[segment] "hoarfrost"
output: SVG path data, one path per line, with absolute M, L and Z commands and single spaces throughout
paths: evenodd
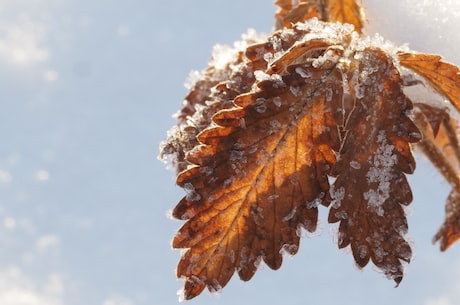
M 314 232 L 310 232 L 304 229 L 299 227 L 297 231 L 296 232 L 297 236 L 301 237 L 302 238 L 312 238 L 320 236 L 323 230 L 323 225 L 319 219 L 317 223 L 317 228 Z M 307 227 L 311 225 L 310 221 L 309 220 L 306 226 L 303 227 Z
M 285 87 L 286 86 L 282 78 L 279 74 L 274 74 L 270 75 L 261 70 L 256 70 L 254 73 L 254 75 L 256 79 L 257 82 L 268 81 L 266 80 L 273 81 L 274 83 L 274 87 L 277 88 Z
M 358 247 L 358 254 L 361 259 L 364 259 L 368 254 L 368 247 L 363 245 L 362 245 Z
M 270 75 L 269 75 L 263 71 L 261 70 L 256 70 L 254 73 L 254 75 L 256 79 L 256 81 L 260 82 L 266 80 L 270 79 Z
M 338 58 L 335 56 L 333 51 L 331 50 L 329 50 L 326 52 L 321 56 L 313 60 L 312 65 L 314 68 L 318 68 L 330 62 L 330 63 L 334 63 L 338 61 Z
M 264 114 L 267 109 L 267 107 L 265 103 L 266 103 L 266 99 L 264 98 L 257 98 L 256 100 L 256 104 L 254 108 L 257 112 L 262 114 L 263 112 Z
M 318 197 L 311 201 L 307 202 L 306 206 L 308 209 L 317 208 L 321 203 L 323 198 L 324 198 L 325 195 L 322 191 Z
M 291 92 L 294 96 L 299 97 L 302 93 L 301 89 L 299 87 L 291 86 L 290 89 Z
M 192 70 L 189 74 L 184 84 L 185 88 L 189 90 L 191 90 L 199 80 L 203 77 L 202 73 L 196 70 Z
M 231 250 L 228 255 L 232 264 L 235 263 L 236 260 L 235 255 L 235 251 L 233 250 Z
M 274 55 L 271 53 L 265 53 L 263 56 L 264 60 L 269 63 L 272 61 L 273 61 Z
M 183 287 L 179 289 L 176 294 L 178 295 L 178 300 L 180 303 L 185 301 L 185 287 Z
M 338 223 L 334 223 L 336 224 L 332 224 L 332 225 L 329 229 L 329 235 L 331 236 L 333 244 L 335 244 L 335 245 L 339 243 L 339 235 L 340 235 L 339 231 L 339 227 Z
M 234 161 L 233 162 L 237 161 L 243 163 L 247 163 L 247 159 L 245 155 L 244 151 L 240 150 L 232 150 L 229 157 L 230 161 Z
M 332 100 L 333 94 L 333 90 L 331 88 L 327 88 L 326 91 L 326 100 L 327 102 L 331 102 Z
M 330 192 L 330 196 L 332 200 L 331 203 L 333 208 L 337 208 L 340 207 L 342 201 L 345 197 L 345 188 L 343 187 L 341 187 L 337 189 L 336 190 L 335 185 L 331 185 L 329 192 Z
M 206 176 L 209 176 L 213 174 L 214 170 L 212 167 L 207 166 L 203 166 L 201 167 L 200 167 L 199 171 Z
M 212 57 L 210 61 L 210 65 L 214 66 L 217 70 L 223 70 L 229 63 L 233 62 L 237 53 L 236 50 L 229 46 L 228 45 L 216 44 L 213 48 Z
M 278 129 L 280 129 L 282 125 L 281 124 L 278 120 L 274 120 L 270 121 L 270 127 L 276 132 L 280 130 Z
M 215 279 L 213 279 L 211 285 L 208 284 L 208 288 L 211 293 L 217 293 L 221 291 L 222 289 L 222 287 L 219 282 Z
M 297 245 L 293 244 L 287 244 L 283 245 L 279 252 L 280 254 L 284 256 L 291 257 L 297 253 L 299 247 Z
M 301 76 L 303 78 L 309 78 L 311 77 L 311 73 L 307 71 L 303 68 L 299 66 L 300 67 L 296 67 L 295 72 Z
M 184 187 L 183 187 L 186 192 L 186 200 L 189 201 L 198 201 L 201 199 L 201 195 L 195 190 L 194 186 L 190 183 L 185 183 Z
M 368 185 L 376 184 L 376 189 L 371 189 L 363 194 L 364 195 L 364 199 L 368 201 L 368 206 L 376 210 L 379 215 L 382 216 L 384 212 L 381 206 L 390 196 L 390 184 L 394 176 L 392 172 L 394 167 L 397 162 L 397 156 L 393 153 L 394 149 L 394 145 L 387 144 L 387 139 L 384 131 L 380 131 L 377 140 L 378 144 L 380 145 L 374 156 L 373 160 L 370 161 L 372 165 L 366 175 Z
M 354 73 L 352 77 L 352 83 L 355 97 L 358 99 L 361 99 L 365 97 L 365 88 L 363 79 L 361 78 L 361 74 L 355 73 Z
M 224 187 L 227 188 L 237 179 L 233 176 L 230 177 L 224 181 Z
M 277 96 L 278 97 L 274 97 L 273 100 L 274 105 L 279 108 L 280 106 L 281 108 L 282 103 L 281 98 Z
M 284 218 L 283 216 L 283 221 L 288 221 L 294 217 L 296 213 L 296 207 L 295 207 L 290 211 L 289 215 L 288 213 Z
M 350 167 L 355 169 L 359 169 L 361 168 L 361 164 L 358 162 L 353 160 L 353 161 L 350 162 Z

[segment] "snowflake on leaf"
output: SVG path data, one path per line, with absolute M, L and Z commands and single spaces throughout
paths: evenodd
M 276 30 L 266 38 L 250 33 L 232 49 L 223 54 L 216 54 L 191 89 L 178 116 L 178 123 L 171 131 L 161 153 L 164 158 L 170 158 L 178 173 L 177 184 L 185 189 L 186 195 L 173 210 L 173 217 L 186 221 L 173 239 L 173 247 L 185 249 L 177 269 L 177 276 L 185 279 L 184 298 L 190 299 L 200 294 L 204 288 L 214 291 L 223 288 L 235 272 L 245 281 L 251 279 L 262 261 L 272 269 L 280 269 L 283 253 L 296 254 L 302 229 L 313 232 L 317 229 L 318 209 L 322 206 L 329 209 L 328 223 L 338 223 L 338 248 L 350 247 L 357 265 L 362 268 L 371 262 L 399 285 L 403 277 L 404 263 L 410 263 L 412 251 L 406 239 L 408 228 L 404 207 L 412 202 L 412 193 L 405 174 L 414 173 L 415 165 L 412 149 L 417 148 L 428 157 L 453 187 L 446 204 L 446 220 L 434 238 L 444 251 L 460 237 L 460 181 L 458 173 L 460 154 L 457 132 L 460 107 L 460 72 L 458 67 L 442 61 L 440 56 L 416 53 L 393 45 L 380 37 L 369 38 L 362 35 L 363 19 L 362 10 L 354 0 L 315 0 L 305 1 L 277 0 Z M 408 89 L 430 87 L 447 102 L 411 98 Z

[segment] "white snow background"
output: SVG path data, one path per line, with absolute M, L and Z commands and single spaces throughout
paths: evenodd
M 174 269 L 180 253 L 170 248 L 170 240 L 181 222 L 169 220 L 166 215 L 183 195 L 184 191 L 174 185 L 174 174 L 156 159 L 159 144 L 174 121 L 170 116 L 179 109 L 187 90 L 182 86 L 190 71 L 204 69 L 214 44 L 231 44 L 251 27 L 262 33 L 271 31 L 275 9 L 271 0 L 233 1 L 201 0 L 151 1 L 143 0 L 5 0 L 0 2 L 0 305 L 164 305 L 177 303 L 176 292 L 183 284 L 175 279 Z M 219 295 L 212 295 L 206 292 L 188 304 L 361 304 L 452 305 L 460 303 L 460 244 L 443 253 L 430 243 L 444 216 L 444 202 L 450 188 L 423 157 L 418 159 L 416 174 L 410 177 L 415 197 L 409 214 L 410 236 L 415 252 L 415 258 L 408 267 L 405 278 L 398 288 L 369 265 L 363 272 L 356 269 L 351 254 L 337 249 L 329 232 L 324 208 L 322 212 L 322 235 L 302 238 L 299 254 L 285 259 L 282 268 L 275 272 L 264 266 L 247 284 L 235 276 Z M 460 1 L 370 0 L 364 3 L 369 21 L 367 32 L 371 35 L 376 32 L 397 44 L 408 43 L 413 50 L 442 54 L 449 61 L 460 65 L 460 18 Z

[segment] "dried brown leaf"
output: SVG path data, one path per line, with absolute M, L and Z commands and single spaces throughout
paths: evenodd
M 459 176 L 460 164 L 460 150 L 457 132 L 459 126 L 457 121 L 451 118 L 447 110 L 443 108 L 439 108 L 425 104 L 416 104 L 417 111 L 415 114 L 415 121 L 423 133 L 423 139 L 418 145 L 422 151 L 439 170 L 444 177 L 451 185 L 453 189 L 447 199 L 445 208 L 446 214 L 445 220 L 433 239 L 434 243 L 439 241 L 441 251 L 444 251 L 460 238 L 460 180 Z
M 402 52 L 394 54 L 394 50 L 376 41 L 362 40 L 352 28 L 335 22 L 352 24 L 357 32 L 361 32 L 364 14 L 355 0 L 319 0 L 303 1 L 277 0 L 277 31 L 263 41 L 247 40 L 248 47 L 237 50 L 225 64 L 212 62 L 189 93 L 178 117 L 178 125 L 171 133 L 162 151 L 163 155 L 173 156 L 178 173 L 177 184 L 188 192 L 173 211 L 173 216 L 186 221 L 173 240 L 173 247 L 185 249 L 177 269 L 177 276 L 185 279 L 184 298 L 191 299 L 207 288 L 212 291 L 224 287 L 236 271 L 242 280 L 250 280 L 263 260 L 272 270 L 281 267 L 283 251 L 295 255 L 299 245 L 299 230 L 316 231 L 319 204 L 329 205 L 329 223 L 339 223 L 338 248 L 350 246 L 356 265 L 365 267 L 370 261 L 398 284 L 403 278 L 403 263 L 411 261 L 412 251 L 405 237 L 408 227 L 403 206 L 412 202 L 412 193 L 405 177 L 416 169 L 410 145 L 416 143 L 454 188 L 446 204 L 446 220 L 434 238 L 444 250 L 460 238 L 460 181 L 459 177 L 460 153 L 457 117 L 432 101 L 418 101 L 412 113 L 412 103 L 403 92 L 403 87 L 421 84 L 420 80 L 409 73 L 402 78 L 399 64 L 423 77 L 436 91 L 450 100 L 458 113 L 460 108 L 460 68 L 442 61 L 440 56 Z M 333 186 L 329 185 L 329 176 L 336 177 Z
M 425 54 L 405 53 L 399 53 L 398 55 L 401 65 L 417 73 L 423 77 L 441 94 L 447 97 L 458 111 L 460 111 L 460 69 L 456 66 L 442 61 L 442 56 Z
M 450 194 L 447 200 L 445 209 L 446 215 L 445 221 L 439 230 L 434 237 L 433 240 L 434 243 L 439 241 L 441 251 L 445 251 L 455 242 L 460 239 L 460 194 L 454 189 Z
M 362 10 L 355 0 L 327 0 L 328 19 L 327 21 L 333 22 L 348 23 L 354 25 L 356 31 L 360 33 L 362 32 L 364 15 Z
M 298 22 L 302 22 L 315 17 L 322 21 L 333 22 L 348 23 L 354 25 L 356 31 L 360 33 L 362 32 L 363 24 L 363 12 L 362 10 L 355 0 L 311 0 L 301 1 L 295 5 L 292 0 L 278 0 L 274 2 L 279 8 L 279 9 L 275 16 L 277 29 L 286 28 L 290 28 L 294 24 Z
M 317 69 L 308 64 L 292 67 L 282 80 L 268 80 L 258 83 L 260 91 L 239 96 L 235 101 L 237 108 L 220 111 L 214 117 L 214 121 L 218 126 L 204 131 L 198 136 L 203 145 L 190 153 L 189 160 L 198 165 L 179 175 L 178 184 L 187 188 L 193 186 L 189 194 L 176 208 L 173 213 L 175 217 L 189 219 L 179 231 L 173 242 L 175 248 L 189 248 L 182 258 L 177 271 L 178 277 L 185 277 L 185 298 L 189 299 L 199 294 L 207 286 L 211 291 L 224 286 L 236 270 L 243 280 L 249 280 L 254 274 L 261 258 L 271 269 L 279 269 L 282 260 L 281 249 L 295 255 L 299 244 L 298 230 L 302 227 L 312 232 L 316 230 L 318 198 L 329 189 L 327 174 L 335 159 L 332 147 L 338 148 L 338 133 L 333 116 L 333 104 L 326 99 L 326 92 L 333 91 L 333 100 L 340 100 L 341 91 L 341 74 L 332 68 Z M 296 69 L 315 72 L 317 76 L 306 80 L 297 76 Z
M 347 121 L 345 128 L 347 132 L 339 158 L 331 174 L 337 177 L 328 197 L 328 201 L 332 204 L 329 215 L 329 222 L 339 222 L 339 249 L 350 245 L 357 265 L 363 268 L 370 260 L 390 278 L 399 283 L 403 276 L 403 267 L 401 261 L 409 262 L 411 255 L 411 249 L 404 237 L 407 230 L 407 222 L 402 205 L 408 205 L 412 200 L 412 195 L 404 173 L 412 173 L 415 168 L 415 163 L 408 143 L 420 140 L 420 135 L 416 127 L 405 113 L 413 106 L 402 92 L 400 74 L 389 57 L 382 50 L 368 49 L 362 53 L 362 60 L 353 64 L 356 77 L 351 80 L 353 90 L 362 92 L 356 95 L 355 107 Z

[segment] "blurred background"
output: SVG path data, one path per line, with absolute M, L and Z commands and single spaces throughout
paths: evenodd
M 187 92 L 183 85 L 190 71 L 205 68 L 214 44 L 231 44 L 250 28 L 263 32 L 271 32 L 275 8 L 271 0 L 178 0 L 174 1 L 144 0 L 2 0 L 0 4 L 0 305 L 158 305 L 177 304 L 177 293 L 183 283 L 175 279 L 175 267 L 181 253 L 171 249 L 170 241 L 181 222 L 168 219 L 167 214 L 185 193 L 174 184 L 174 173 L 157 159 L 159 143 L 165 139 L 167 131 L 175 122 L 171 115 L 178 111 Z M 410 239 L 414 247 L 415 259 L 408 267 L 405 277 L 399 288 L 370 266 L 359 272 L 349 251 L 337 251 L 323 210 L 320 236 L 302 238 L 299 254 L 291 258 L 286 258 L 281 269 L 275 272 L 264 266 L 249 283 L 242 282 L 235 276 L 220 294 L 205 293 L 188 304 L 368 304 L 395 304 L 451 305 L 460 303 L 460 244 L 442 254 L 430 241 L 441 223 L 449 187 L 423 157 L 418 157 L 418 170 L 410 178 L 415 198 L 409 209 Z M 460 65 L 459 45 L 460 1 L 370 0 L 365 2 L 368 17 L 367 34 L 372 35 L 377 32 L 397 44 L 409 43 L 409 47 L 419 51 L 444 54 L 447 60 Z

